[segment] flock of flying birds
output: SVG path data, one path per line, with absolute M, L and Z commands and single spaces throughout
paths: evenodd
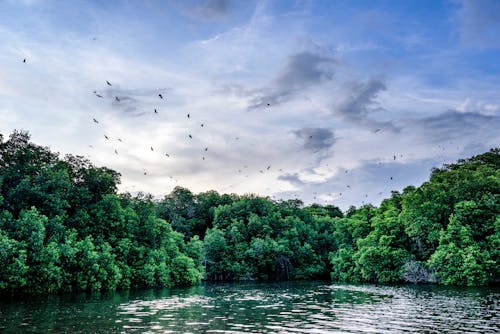
M 262 175 L 265 171 L 269 171 L 272 165 L 268 165 L 266 168 L 258 170 Z M 248 168 L 248 165 L 242 165 L 244 166 L 236 171 L 240 174 L 243 173 L 243 169 Z M 94 89 L 93 93 L 96 97 L 101 98 L 105 98 Z M 167 99 L 160 93 L 156 96 L 162 100 Z M 119 96 L 114 96 L 114 100 L 119 103 L 121 100 Z M 106 80 L 106 85 L 111 87 L 113 85 L 110 81 Z M 158 108 L 154 108 L 152 112 L 155 114 L 158 114 Z M 313 199 L 316 200 L 318 193 L 314 191 L 313 195 L 314 195 Z M 99 124 L 99 121 L 95 118 L 92 119 L 95 124 Z M 104 138 L 109 141 L 111 139 L 104 133 Z M 187 119 L 191 119 L 190 113 L 186 114 Z M 192 134 L 188 134 L 188 139 L 193 139 Z M 381 131 L 381 129 L 376 129 L 373 133 L 377 133 Z M 170 157 L 170 153 L 164 153 L 165 157 Z M 309 135 L 308 139 L 311 140 L 313 139 L 313 135 Z M 114 149 L 114 153 L 118 155 L 119 154 L 117 149 Z M 398 157 L 394 154 L 393 158 L 394 162 Z M 351 189 L 351 185 L 346 185 L 346 189 Z M 207 153 L 208 147 L 206 147 L 202 150 Z M 122 138 L 117 138 L 118 142 L 122 142 Z M 145 169 L 142 174 L 147 175 L 147 171 Z M 150 150 L 152 151 L 156 151 L 151 145 Z M 199 124 L 202 128 L 205 126 L 204 123 Z M 283 169 L 279 168 L 278 171 L 283 173 Z M 202 155 L 202 160 L 206 159 L 205 155 Z M 343 196 L 342 192 L 339 192 L 339 196 Z M 382 196 L 382 191 L 377 194 Z M 235 137 L 235 140 L 239 140 L 239 137 Z M 390 176 L 390 180 L 393 180 L 393 176 Z M 365 194 L 365 198 L 368 198 L 368 194 Z M 267 106 L 270 107 L 270 103 L 267 103 Z M 346 175 L 349 170 L 345 170 Z M 249 175 L 245 175 L 245 177 L 249 178 Z M 329 201 L 325 200 L 323 201 L 326 203 Z M 330 192 L 329 196 L 333 195 Z M 172 175 L 169 177 L 173 179 Z M 403 156 L 401 154 L 401 159 Z M 174 179 L 176 182 L 178 180 Z M 361 202 L 364 204 L 364 201 Z M 312 153 L 316 153 L 316 151 Z M 378 163 L 381 164 L 381 162 Z
M 99 94 L 95 89 L 93 93 L 96 97 L 100 98 L 104 98 L 103 94 Z M 121 98 L 118 96 L 114 96 L 114 100 L 117 102 L 121 102 Z M 163 100 L 164 98 L 163 94 L 159 93 L 158 96 L 159 99 Z M 93 121 L 95 124 L 99 124 L 99 120 L 93 117 Z M 106 85 L 111 87 L 113 84 L 107 80 L 106 81 Z M 153 111 L 154 114 L 158 114 L 158 108 L 154 108 Z M 104 133 L 104 138 L 108 141 L 111 139 L 105 134 Z M 116 155 L 120 155 L 117 149 L 115 147 L 114 152 Z M 190 113 L 186 114 L 187 119 L 191 119 L 191 117 Z M 188 134 L 188 139 L 193 139 L 193 138 L 192 134 Z M 208 152 L 208 147 L 204 147 L 203 150 L 204 152 Z M 150 151 L 155 151 L 154 147 L 150 145 Z M 170 157 L 170 154 L 165 152 L 164 154 L 166 157 Z M 204 160 L 206 159 L 205 154 L 201 157 L 203 161 Z M 117 141 L 122 142 L 124 141 L 120 138 L 117 138 Z M 142 174 L 147 175 L 147 171 L 145 169 Z M 200 126 L 202 128 L 205 126 L 204 123 L 201 123 Z M 92 148 L 91 144 L 89 146 Z M 173 177 L 169 177 L 172 178 L 173 180 Z
M 238 174 L 243 175 L 243 171 L 248 168 L 248 165 L 244 165 L 239 169 L 237 171 Z M 269 171 L 271 169 L 271 165 L 267 165 L 267 167 L 258 170 L 262 175 L 265 171 Z M 93 94 L 98 98 L 103 98 L 105 97 L 94 89 Z M 161 100 L 167 99 L 163 94 L 159 93 L 157 97 Z M 119 103 L 122 99 L 118 96 L 114 96 L 113 100 Z M 110 87 L 114 85 L 110 81 L 106 81 L 106 86 Z M 94 118 L 92 120 L 96 125 L 100 124 L 98 119 Z M 103 134 L 106 141 L 110 141 L 110 137 L 106 134 Z M 154 108 L 152 112 L 154 114 L 158 114 L 158 108 Z M 314 191 L 313 195 L 314 195 L 313 199 L 316 200 L 318 193 Z M 168 158 L 170 157 L 170 153 L 164 152 L 164 156 Z M 118 149 L 114 148 L 114 154 L 119 155 Z M 208 152 L 208 147 L 204 147 L 202 152 Z M 191 115 L 189 113 L 186 115 L 187 119 L 191 119 Z M 193 139 L 192 134 L 188 134 L 188 139 Z M 143 170 L 143 175 L 148 175 L 147 170 Z M 206 156 L 202 154 L 201 159 L 205 161 Z M 394 155 L 392 160 L 396 161 L 398 156 Z M 341 197 L 344 195 L 340 191 L 337 196 Z M 201 128 L 205 127 L 205 123 L 201 123 L 200 126 Z M 381 129 L 377 129 L 373 132 L 377 133 L 381 131 Z M 309 140 L 313 140 L 313 135 L 309 135 Z M 150 148 L 151 151 L 155 151 L 155 149 L 152 145 Z M 346 186 L 347 189 L 351 189 L 351 187 L 348 183 Z M 21 62 L 26 63 L 27 62 L 26 57 Z M 120 138 L 115 139 L 120 142 L 124 141 Z M 179 181 L 171 176 L 169 177 L 177 182 Z M 334 194 L 330 193 L 327 195 L 331 198 Z M 279 168 L 278 171 L 283 173 L 283 169 Z M 379 197 L 384 192 L 378 192 Z M 368 194 L 365 194 L 365 199 L 368 199 Z M 298 194 L 295 194 L 295 198 L 298 199 Z M 235 140 L 239 140 L 239 137 L 235 137 Z M 349 170 L 345 170 L 345 174 L 347 174 Z M 390 180 L 393 180 L 393 176 L 390 176 Z M 267 106 L 270 107 L 270 103 L 267 103 Z M 366 204 L 363 200 L 361 204 Z M 94 146 L 89 145 L 90 149 Z M 402 153 L 399 157 L 403 158 Z M 323 201 L 327 203 L 328 199 Z M 382 161 L 377 164 L 381 165 Z M 245 177 L 249 177 L 248 173 Z M 276 197 L 272 196 L 274 198 Z

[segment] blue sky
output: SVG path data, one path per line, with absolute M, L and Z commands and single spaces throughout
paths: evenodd
M 94 164 L 108 166 L 122 173 L 121 191 L 146 191 L 160 197 L 180 185 L 197 192 L 213 189 L 221 192 L 256 193 L 277 198 L 300 198 L 307 202 L 335 204 L 346 210 L 349 204 L 375 203 L 408 185 L 418 185 L 427 179 L 431 168 L 500 146 L 500 1 L 272 1 L 197 0 L 181 1 L 102 1 L 0 0 L 0 132 L 6 136 L 16 129 L 29 130 L 34 141 L 61 153 L 87 156 Z

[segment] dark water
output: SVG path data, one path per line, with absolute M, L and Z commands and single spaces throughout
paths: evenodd
M 184 289 L 151 290 L 94 295 L 74 295 L 33 299 L 12 299 L 0 301 L 0 333 L 126 333 L 130 332 L 151 333 L 169 333 L 173 332 L 192 333 L 336 333 L 364 332 L 385 333 L 418 332 L 439 333 L 466 332 L 500 332 L 500 288 L 457 288 L 426 286 L 404 286 L 392 287 L 361 285 L 334 285 L 322 282 L 271 284 L 237 284 L 207 285 Z

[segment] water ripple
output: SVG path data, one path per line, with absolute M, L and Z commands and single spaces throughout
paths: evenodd
M 137 292 L 133 295 L 102 297 L 96 299 L 70 300 L 57 300 L 53 303 L 48 302 L 0 303 L 0 331 L 9 333 L 26 332 L 65 332 L 82 333 L 90 331 L 100 333 L 115 332 L 134 333 L 316 333 L 408 333 L 422 332 L 435 333 L 456 333 L 460 332 L 475 333 L 500 332 L 500 293 L 498 288 L 478 289 L 463 289 L 428 286 L 403 286 L 391 287 L 364 285 L 336 285 L 314 282 L 304 283 L 272 284 L 233 284 L 211 285 L 188 289 Z

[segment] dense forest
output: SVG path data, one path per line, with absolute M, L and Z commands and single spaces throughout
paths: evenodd
M 331 205 L 305 205 L 299 200 L 276 201 L 252 195 L 219 194 L 214 191 L 197 194 L 179 186 L 161 200 L 142 194 L 134 195 L 117 193 L 121 175 L 106 167 L 96 167 L 82 157 L 69 155 L 62 158 L 48 149 L 31 143 L 28 133 L 15 131 L 6 141 L 0 134 L 0 292 L 50 293 L 68 291 L 92 291 L 141 287 L 164 287 L 194 285 L 201 281 L 330 279 L 342 282 L 396 283 L 403 282 L 474 286 L 499 283 L 500 278 L 499 258 L 500 254 L 500 149 L 495 148 L 486 153 L 432 170 L 429 181 L 416 188 L 412 186 L 405 188 L 402 193 L 394 192 L 377 207 L 366 205 L 358 208 L 352 207 L 345 213 Z

